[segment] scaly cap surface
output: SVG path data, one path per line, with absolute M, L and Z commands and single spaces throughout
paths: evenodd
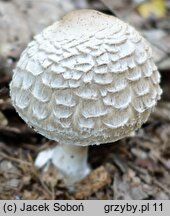
M 35 37 L 22 54 L 14 73 L 12 81 L 10 85 L 12 102 L 21 117 L 38 132 L 50 139 L 55 140 L 62 144 L 68 144 L 85 145 L 106 143 L 115 141 L 128 135 L 133 131 L 141 126 L 145 122 L 160 96 L 162 92 L 159 85 L 160 77 L 158 70 L 153 61 L 151 49 L 149 45 L 143 37 L 131 26 L 114 17 L 92 10 L 78 10 L 70 13 Z

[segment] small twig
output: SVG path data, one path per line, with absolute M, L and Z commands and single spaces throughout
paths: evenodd
M 20 159 L 15 158 L 10 156 L 8 156 L 5 154 L 1 152 L 0 151 L 0 156 L 4 158 L 5 159 L 15 162 L 21 164 L 23 164 L 31 166 L 33 165 L 29 162 L 25 161 L 24 161 Z
M 32 165 L 32 170 L 31 170 L 33 175 L 36 177 L 45 190 L 49 195 L 53 195 L 52 190 L 51 192 L 47 185 L 43 182 L 40 176 L 38 175 L 37 170 L 34 164 L 34 162 L 30 154 L 29 153 L 28 158 Z
M 163 159 L 157 154 L 153 151 L 152 150 L 152 155 L 151 153 L 150 158 L 154 160 L 156 158 L 163 166 L 163 167 L 167 172 L 170 178 L 169 172 L 170 172 L 169 168 L 166 167 Z
M 136 166 L 131 162 L 128 162 L 128 166 L 140 174 L 145 175 L 148 173 L 143 169 Z
M 154 179 L 153 182 L 153 183 L 162 189 L 167 193 L 168 193 L 169 196 L 170 194 L 170 189 L 169 189 L 166 187 L 160 182 Z
M 45 143 L 37 150 L 38 152 L 41 151 L 45 150 L 50 147 L 52 148 L 53 147 L 58 143 L 56 141 L 54 144 L 54 141 L 49 141 Z
M 6 171 L 5 170 L 5 174 L 9 174 L 16 175 L 20 177 L 22 177 L 22 174 L 16 172 Z M 4 172 L 0 171 L 0 175 L 3 176 L 4 176 Z

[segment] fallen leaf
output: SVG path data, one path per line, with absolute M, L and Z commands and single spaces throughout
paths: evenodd
M 165 16 L 166 14 L 166 9 L 165 0 L 150 0 L 148 1 L 143 3 L 138 6 L 137 9 L 139 11 L 140 15 L 141 15 L 146 18 L 152 17 L 161 18 Z
M 111 183 L 111 177 L 107 170 L 104 166 L 101 166 L 91 172 L 85 179 L 75 185 L 75 190 L 74 195 L 76 199 L 84 199 L 89 196 L 98 191 L 98 190 Z
M 133 182 L 130 182 L 130 180 L 127 175 L 120 176 L 117 172 L 114 177 L 114 181 L 113 185 L 114 195 L 113 199 L 116 200 L 138 200 L 145 199 L 149 196 L 148 195 L 144 190 L 141 183 L 139 184 L 133 184 Z

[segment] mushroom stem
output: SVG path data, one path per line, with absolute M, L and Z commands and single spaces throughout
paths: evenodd
M 65 145 L 57 145 L 53 150 L 52 158 L 52 163 L 60 170 L 64 177 L 65 182 L 69 185 L 70 185 L 82 179 L 87 175 L 89 174 L 90 170 L 90 168 L 87 162 L 88 152 L 88 148 L 87 146 L 81 147 L 83 146 Z

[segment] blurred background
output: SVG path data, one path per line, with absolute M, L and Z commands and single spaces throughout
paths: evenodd
M 62 0 L 0 0 L 0 199 L 170 199 L 170 0 Z M 130 138 L 126 138 L 113 144 L 104 145 L 90 148 L 89 161 L 92 167 L 92 171 L 89 177 L 80 182 L 75 185 L 75 191 L 70 188 L 66 188 L 59 173 L 58 173 L 51 164 L 47 172 L 38 171 L 34 166 L 34 159 L 38 152 L 55 144 L 32 130 L 20 119 L 11 104 L 9 96 L 9 84 L 16 64 L 19 58 L 21 53 L 34 35 L 40 32 L 47 26 L 58 20 L 65 14 L 70 11 L 85 8 L 94 9 L 111 15 L 116 16 L 132 25 L 143 34 L 143 36 L 151 43 L 154 58 L 162 77 L 161 84 L 163 91 L 162 98 L 149 120 L 142 128 L 138 130 L 135 136 Z

